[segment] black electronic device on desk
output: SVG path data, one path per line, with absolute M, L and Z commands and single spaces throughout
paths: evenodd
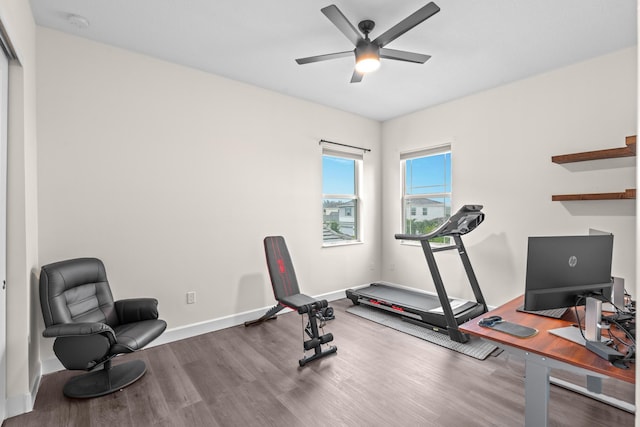
M 572 308 L 586 304 L 586 314 L 584 323 L 585 331 L 580 328 L 567 327 L 550 330 L 549 332 L 582 345 L 587 341 L 600 341 L 600 321 L 601 301 L 610 301 L 613 283 L 611 273 L 613 242 L 613 235 L 609 234 L 596 235 L 529 237 L 528 242 L 526 279 L 525 284 L 524 310 L 543 310 L 563 308 Z
M 487 312 L 487 307 L 461 237 L 472 231 L 483 222 L 485 216 L 480 205 L 464 205 L 443 224 L 431 233 L 422 235 L 396 234 L 395 238 L 399 240 L 420 241 L 438 295 L 415 291 L 383 283 L 375 283 L 363 288 L 346 290 L 346 295 L 355 304 L 363 304 L 400 315 L 405 320 L 449 335 L 452 340 L 463 343 L 469 341 L 469 336 L 461 332 L 457 326 Z M 458 299 L 449 299 L 435 259 L 434 252 L 457 249 L 476 300 L 470 301 Z M 450 235 L 455 244 L 446 246 L 432 246 L 429 240 Z
M 616 311 L 613 314 L 602 317 L 602 323 L 615 326 L 622 334 L 611 339 L 611 345 L 616 353 L 612 353 L 609 349 L 604 349 L 598 348 L 594 350 L 592 345 L 588 343 L 587 348 L 597 353 L 601 357 L 611 361 L 613 365 L 623 369 L 628 368 L 628 364 L 635 362 L 636 345 L 635 341 L 636 337 L 635 324 L 635 302 L 630 300 L 629 303 L 624 305 L 623 307 L 613 306 Z M 622 354 L 617 350 L 626 350 L 626 354 Z M 599 350 L 604 350 L 603 355 L 600 355 Z
M 574 309 L 578 322 L 578 327 L 567 327 L 548 330 L 553 334 L 582 345 L 602 358 L 622 367 L 635 355 L 635 337 L 622 324 L 618 325 L 625 337 L 615 336 L 608 331 L 607 317 L 602 318 L 602 302 L 611 302 L 613 283 L 611 272 L 613 245 L 613 234 L 600 234 L 599 235 L 567 236 L 529 237 L 528 248 L 524 311 L 532 311 L 562 309 Z M 623 319 L 633 318 L 635 323 L 635 315 L 619 312 L 613 317 Z M 579 315 L 577 307 L 585 305 L 584 319 Z M 617 349 L 626 350 L 626 355 Z M 625 363 L 620 361 L 626 358 Z
M 532 311 L 574 307 L 577 302 L 583 305 L 587 302 L 579 297 L 598 295 L 607 302 L 611 297 L 612 283 L 611 271 L 613 243 L 613 234 L 602 235 L 529 237 L 528 246 L 524 309 Z

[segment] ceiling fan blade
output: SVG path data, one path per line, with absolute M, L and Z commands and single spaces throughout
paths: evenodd
M 405 51 L 391 49 L 385 48 L 381 48 L 379 51 L 380 58 L 390 59 L 422 64 L 432 57 L 429 55 L 422 54 Z
M 436 13 L 440 11 L 440 9 L 435 3 L 431 2 L 426 5 L 391 28 L 376 38 L 373 43 L 381 47 L 384 46 L 421 23 Z
M 356 83 L 361 82 L 364 75 L 364 73 L 360 73 L 356 70 L 354 70 L 350 83 Z
M 299 58 L 295 60 L 300 65 L 317 62 L 334 59 L 350 56 L 354 56 L 354 50 L 340 52 L 334 53 L 314 56 L 302 58 Z
M 338 8 L 336 5 L 331 5 L 321 9 L 321 11 L 352 43 L 355 46 L 362 37 L 359 31 L 352 25 Z

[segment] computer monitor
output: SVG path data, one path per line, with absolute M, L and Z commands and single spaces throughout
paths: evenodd
M 605 300 L 610 300 L 613 282 L 611 274 L 613 235 L 602 235 L 529 237 L 528 246 L 524 309 L 534 311 L 585 305 L 586 296 L 590 296 Z

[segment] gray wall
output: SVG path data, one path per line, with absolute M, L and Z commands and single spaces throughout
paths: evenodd
M 487 221 L 465 239 L 476 272 L 489 303 L 497 305 L 523 292 L 527 235 L 584 234 L 590 227 L 615 233 L 614 273 L 626 279 L 630 289 L 635 290 L 635 201 L 551 203 L 551 194 L 581 192 L 619 191 L 635 187 L 635 159 L 566 166 L 551 164 L 551 155 L 621 146 L 625 136 L 637 133 L 636 49 L 629 49 L 498 88 L 380 124 L 359 117 L 45 29 L 38 29 L 38 239 L 40 264 L 68 257 L 91 255 L 105 259 L 117 298 L 152 294 L 160 299 L 161 311 L 173 329 L 273 304 L 259 240 L 266 234 L 286 235 L 303 286 L 310 295 L 329 293 L 380 278 L 418 288 L 433 289 L 420 249 L 394 241 L 393 234 L 400 230 L 400 196 L 399 152 L 450 142 L 453 147 L 454 209 L 465 203 L 484 203 Z M 364 245 L 321 249 L 320 149 L 316 142 L 322 138 L 373 148 L 365 157 Z M 452 296 L 470 297 L 456 254 L 440 254 L 439 261 Z M 199 303 L 186 306 L 185 292 L 196 290 Z M 50 341 L 45 341 L 41 359 L 51 358 Z
M 399 153 L 449 142 L 452 146 L 453 210 L 465 204 L 483 204 L 487 220 L 472 233 L 465 236 L 464 241 L 485 297 L 490 305 L 499 305 L 524 292 L 527 236 L 586 234 L 592 228 L 614 233 L 613 274 L 624 278 L 630 291 L 635 290 L 635 200 L 551 202 L 551 194 L 616 192 L 635 187 L 636 157 L 561 165 L 550 162 L 553 155 L 625 146 L 625 136 L 636 134 L 637 60 L 636 48 L 631 48 L 497 88 L 383 123 L 383 259 L 382 272 L 386 280 L 428 290 L 434 289 L 421 249 L 395 241 L 392 235 L 399 232 L 402 223 L 400 207 L 391 201 L 399 200 L 401 195 Z M 437 255 L 450 296 L 473 298 L 457 254 L 450 250 Z
M 274 301 L 265 265 L 262 240 L 265 235 L 282 235 L 286 238 L 303 291 L 311 295 L 325 294 L 379 278 L 377 263 L 380 257 L 380 123 L 367 119 L 155 59 L 49 30 L 38 28 L 39 244 L 41 264 L 72 257 L 95 256 L 104 260 L 116 298 L 156 296 L 161 314 L 172 329 L 273 305 Z M 364 244 L 322 249 L 321 147 L 320 138 L 373 149 L 364 158 L 363 196 Z M 186 305 L 186 292 L 197 292 L 196 304 Z M 43 358 L 51 357 L 51 340 L 44 340 Z

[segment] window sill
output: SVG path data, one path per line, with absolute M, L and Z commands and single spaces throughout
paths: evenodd
M 323 241 L 322 248 L 324 248 L 338 247 L 345 246 L 359 245 L 364 243 L 360 240 L 356 240 L 358 241 L 349 241 L 330 243 L 324 243 Z

